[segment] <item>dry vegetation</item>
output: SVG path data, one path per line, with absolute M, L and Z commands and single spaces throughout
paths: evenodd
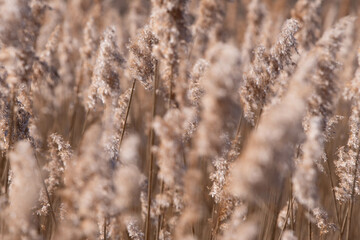
M 360 11 L 360 2 L 356 0 L 66 0 L 0 0 L 0 240 L 51 240 L 104 239 L 123 240 L 184 240 L 327 239 L 341 240 L 360 239 L 360 158 L 360 19 L 356 18 Z

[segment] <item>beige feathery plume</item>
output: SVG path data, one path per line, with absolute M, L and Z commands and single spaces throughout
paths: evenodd
M 114 110 L 114 115 L 111 117 L 115 119 L 114 123 L 114 127 L 118 134 L 118 138 L 119 137 L 122 131 L 125 121 L 126 111 L 129 103 L 131 92 L 131 88 L 129 88 L 125 91 L 119 96 L 117 104 Z
M 163 118 L 157 117 L 155 119 L 153 125 L 155 132 L 159 137 L 160 141 L 160 144 L 156 151 L 158 158 L 158 163 L 159 167 L 158 178 L 164 182 L 166 186 L 170 188 L 174 188 L 174 185 L 179 183 L 182 171 L 182 167 L 183 158 L 180 153 L 183 146 L 183 137 L 184 130 L 188 129 L 190 121 L 192 118 L 193 113 L 191 109 L 187 108 L 182 110 L 176 109 L 168 111 Z
M 270 53 L 267 53 L 264 47 L 258 47 L 255 51 L 255 58 L 249 72 L 245 73 L 244 78 L 244 83 L 241 89 L 240 94 L 244 110 L 244 114 L 247 120 L 254 124 L 255 118 L 255 114 L 259 111 L 261 111 L 266 102 L 270 90 L 270 86 L 273 85 L 274 81 L 284 67 L 292 64 L 291 58 L 293 51 L 296 51 L 297 44 L 294 35 L 299 29 L 299 24 L 295 19 L 290 19 L 285 22 L 275 45 L 270 49 Z
M 209 63 L 204 59 L 199 59 L 195 64 L 192 70 L 190 80 L 189 86 L 187 94 L 190 101 L 192 105 L 196 106 L 200 106 L 200 101 L 204 94 L 204 76 L 209 66 Z
M 184 160 L 182 154 L 185 150 L 185 137 L 186 129 L 188 129 L 194 114 L 193 110 L 189 108 L 185 108 L 183 109 L 170 109 L 163 118 L 156 117 L 153 124 L 154 129 L 156 134 L 160 140 L 160 143 L 158 147 L 154 149 L 157 156 L 157 162 L 159 169 L 157 176 L 159 180 L 163 183 L 163 191 L 156 196 L 156 206 L 155 210 L 158 215 L 162 214 L 169 208 L 176 212 L 181 212 L 183 203 L 179 195 L 182 191 L 182 183 L 184 172 Z M 164 224 L 164 229 L 167 224 Z
M 311 119 L 309 127 L 307 134 L 307 138 L 302 148 L 303 154 L 300 159 L 297 166 L 292 180 L 293 184 L 293 190 L 295 198 L 297 199 L 299 203 L 307 207 L 308 210 L 311 210 L 318 206 L 319 202 L 319 199 L 317 187 L 317 172 L 315 162 L 316 160 L 321 158 L 323 150 L 323 139 L 319 127 L 321 120 L 318 116 Z
M 206 81 L 205 76 L 207 70 L 209 66 L 209 62 L 201 58 L 195 64 L 190 74 L 190 79 L 188 84 L 188 88 L 186 92 L 186 97 L 190 105 L 192 105 L 194 112 L 193 117 L 190 122 L 185 134 L 187 139 L 189 139 L 193 136 L 197 129 L 200 120 L 201 108 L 201 102 L 203 97 L 205 93 L 204 85 L 204 81 Z
M 98 233 L 97 224 L 99 216 L 106 216 L 112 214 L 115 209 L 113 202 L 114 196 L 111 180 L 111 176 L 110 165 L 108 161 L 103 160 L 104 152 L 100 141 L 94 141 L 94 139 L 101 139 L 103 130 L 99 125 L 93 125 L 90 129 L 85 132 L 84 138 L 77 157 L 72 159 L 65 169 L 64 176 L 64 188 L 61 193 L 66 213 L 66 219 L 59 227 L 59 232 L 56 237 L 59 239 L 77 239 L 85 238 L 95 239 Z
M 126 224 L 127 231 L 129 235 L 129 237 L 133 240 L 143 240 L 144 238 L 144 234 L 141 229 L 141 227 L 138 221 L 132 217 L 125 219 L 124 221 Z
M 240 108 L 238 104 L 237 91 L 241 81 L 240 72 L 240 52 L 233 45 L 219 43 L 211 48 L 207 53 L 207 58 L 209 62 L 209 67 L 204 76 L 204 89 L 205 93 L 202 99 L 202 109 L 201 116 L 202 120 L 195 134 L 194 147 L 187 156 L 189 169 L 186 172 L 183 178 L 184 184 L 184 208 L 178 221 L 178 224 L 175 230 L 175 239 L 190 237 L 188 230 L 191 225 L 196 223 L 202 219 L 204 211 L 204 207 L 202 203 L 203 199 L 201 192 L 196 186 L 204 183 L 204 177 L 202 172 L 198 167 L 198 162 L 201 157 L 220 154 L 222 148 L 226 141 L 226 135 L 230 135 L 234 125 L 234 119 L 239 116 Z M 212 132 L 207 130 L 212 128 Z M 227 116 L 226 120 L 222 117 Z
M 210 180 L 212 181 L 212 185 L 209 193 L 214 199 L 215 203 L 219 203 L 226 200 L 224 191 L 224 187 L 226 183 L 226 180 L 229 168 L 230 161 L 227 161 L 229 160 L 222 156 L 220 157 L 216 157 L 212 162 L 214 166 L 215 170 L 210 175 Z
M 144 176 L 140 171 L 138 167 L 138 162 L 140 158 L 138 151 L 140 140 L 138 136 L 134 135 L 130 135 L 124 140 L 121 153 L 120 154 L 120 164 L 114 175 L 116 197 L 115 198 L 115 204 L 118 212 L 124 213 L 133 211 L 133 209 L 136 209 L 136 206 L 140 207 L 140 186 L 144 180 Z
M 40 177 L 34 153 L 29 142 L 25 141 L 20 141 L 14 146 L 14 151 L 10 152 L 10 159 L 12 176 L 9 194 L 9 205 L 6 210 L 7 216 L 7 220 L 10 237 L 9 239 L 38 239 L 39 237 L 36 229 L 31 219 L 32 209 L 35 205 L 40 188 Z
M 59 196 L 58 190 L 64 187 L 64 173 L 66 168 L 70 163 L 73 154 L 69 143 L 65 142 L 61 136 L 55 133 L 54 133 L 49 136 L 48 141 L 49 152 L 48 155 L 48 161 L 43 168 L 48 174 L 44 181 L 47 189 L 45 190 L 44 187 L 40 193 L 40 199 L 41 208 L 38 212 L 39 215 L 47 215 L 51 211 L 50 206 L 49 200 L 46 194 L 49 193 L 49 198 L 54 199 Z M 47 190 L 47 193 L 45 191 Z
M 340 64 L 337 60 L 337 56 L 344 42 L 350 38 L 350 32 L 354 25 L 354 17 L 344 17 L 335 24 L 333 28 L 327 30 L 316 44 L 312 52 L 317 55 L 319 59 L 316 66 L 316 70 L 315 74 L 309 77 L 309 78 L 313 85 L 315 90 L 311 97 L 308 100 L 308 111 L 305 119 L 304 120 L 304 126 L 306 130 L 308 128 L 310 119 L 314 117 L 320 117 L 320 122 L 317 127 L 322 134 L 321 141 L 323 142 L 328 140 L 333 127 L 340 118 L 333 115 L 334 111 L 339 98 L 339 86 L 340 84 L 337 77 L 337 72 L 340 68 Z M 314 159 L 315 162 L 321 171 L 322 170 L 321 159 Z M 321 152 L 324 152 L 323 146 Z
M 349 33 L 354 25 L 355 17 L 344 17 L 338 21 L 333 28 L 327 30 L 316 44 L 314 51 L 319 57 L 319 60 L 317 64 L 317 72 L 310 78 L 315 87 L 315 92 L 309 100 L 308 107 L 309 116 L 319 116 L 322 118 L 321 129 L 324 130 L 327 126 L 329 121 L 333 115 L 334 108 L 338 98 L 338 86 L 339 84 L 336 77 L 337 70 L 339 69 L 339 64 L 336 59 L 337 54 L 341 48 L 343 42 L 349 37 Z
M 204 93 L 201 104 L 202 108 L 201 116 L 202 120 L 199 124 L 196 135 L 196 148 L 200 156 L 209 156 L 213 154 L 219 154 L 223 145 L 226 141 L 226 137 L 228 137 L 236 126 L 236 122 L 240 114 L 240 107 L 237 92 L 242 80 L 241 77 L 241 62 L 239 49 L 229 44 L 218 43 L 208 50 L 206 54 L 209 62 L 209 67 L 204 76 L 205 81 L 203 81 Z M 212 128 L 212 132 L 207 130 Z
M 120 155 L 121 162 L 114 175 L 115 191 L 115 202 L 116 210 L 120 215 L 119 219 L 124 224 L 131 239 L 138 240 L 144 239 L 144 234 L 141 228 L 141 223 L 142 225 L 140 214 L 141 214 L 140 207 L 141 204 L 140 199 L 141 186 L 144 185 L 145 177 L 140 171 L 138 167 L 140 158 L 138 150 L 141 141 L 137 135 L 131 135 L 126 137 L 123 143 Z
M 309 128 L 307 131 L 307 139 L 303 146 L 303 154 L 299 160 L 292 180 L 293 184 L 293 193 L 297 201 L 304 206 L 305 206 L 310 215 L 310 221 L 314 216 L 314 220 L 323 235 L 324 234 L 335 229 L 333 224 L 329 222 L 327 213 L 323 210 L 321 208 L 317 185 L 317 173 L 316 162 L 322 157 L 324 140 L 322 133 L 319 126 L 321 126 L 321 117 L 313 117 L 310 121 Z
M 119 94 L 120 84 L 118 69 L 124 61 L 124 60 L 119 52 L 116 40 L 115 28 L 111 27 L 104 32 L 103 39 L 100 44 L 100 47 L 93 72 L 92 81 L 88 91 L 87 108 L 94 109 L 99 99 L 103 105 L 110 99 L 114 99 Z M 112 101 L 110 100 L 110 104 Z
M 128 74 L 132 80 L 138 80 L 147 90 L 151 90 L 153 86 L 153 79 L 155 72 L 155 64 L 156 60 L 153 56 L 152 53 L 154 45 L 158 43 L 158 40 L 152 32 L 149 26 L 147 24 L 139 31 L 135 39 L 131 41 L 129 47 L 130 54 L 129 58 Z
M 156 58 L 159 62 L 161 78 L 162 79 L 161 84 L 167 89 L 167 98 L 173 99 L 173 87 L 177 82 L 177 78 L 179 75 L 179 63 L 181 56 L 185 57 L 187 52 L 187 44 L 191 39 L 191 33 L 188 27 L 188 0 L 152 0 L 152 9 L 150 19 L 150 27 L 152 32 L 159 41 L 157 45 L 154 46 L 153 53 Z
M 238 239 L 245 240 L 253 240 L 257 238 L 258 234 L 258 230 L 256 221 L 252 220 L 246 221 L 246 217 L 248 209 L 245 205 L 241 204 L 234 208 L 232 212 L 231 217 L 227 223 L 222 226 L 223 234 L 220 238 L 222 240 L 234 240 Z
M 115 195 L 114 200 L 115 210 L 114 214 L 118 215 L 115 223 L 126 226 L 126 229 L 131 239 L 136 240 L 140 240 L 144 239 L 144 234 L 141 228 L 141 223 L 142 225 L 140 214 L 141 214 L 140 207 L 141 204 L 140 199 L 141 186 L 144 185 L 145 177 L 140 171 L 138 167 L 140 158 L 138 150 L 141 141 L 137 135 L 130 135 L 124 139 L 120 156 L 120 163 L 114 174 L 114 179 Z
M 295 145 L 301 142 L 303 138 L 301 121 L 305 114 L 306 106 L 306 101 L 311 93 L 311 87 L 304 79 L 313 68 L 314 63 L 316 63 L 316 57 L 311 55 L 304 58 L 290 83 L 289 89 L 283 101 L 276 105 L 261 118 L 257 129 L 250 137 L 242 153 L 230 169 L 229 184 L 229 193 L 247 199 L 260 203 L 267 201 L 268 195 L 271 190 L 275 191 L 284 179 L 293 169 L 293 163 L 292 159 L 294 151 Z
M 201 171 L 196 167 L 197 161 L 195 156 L 190 156 L 190 163 L 191 165 L 184 176 L 184 194 L 183 199 L 184 203 L 184 207 L 178 220 L 176 226 L 174 235 L 174 239 L 178 240 L 183 239 L 198 239 L 190 231 L 191 227 L 202 219 L 205 209 L 202 200 L 202 193 L 199 187 L 204 183 L 203 175 Z
M 352 106 L 351 111 L 351 115 L 349 119 L 349 136 L 348 141 L 346 146 L 340 148 L 338 152 L 338 158 L 335 162 L 336 169 L 336 173 L 339 178 L 339 186 L 335 188 L 336 193 L 336 197 L 339 201 L 344 202 L 350 199 L 354 195 L 359 195 L 360 191 L 360 185 L 359 181 L 360 169 L 359 159 L 360 143 L 359 133 L 360 129 L 360 68 L 359 66 L 355 74 L 355 78 L 351 82 L 351 86 L 347 89 L 345 97 L 351 101 Z M 360 64 L 360 53 L 358 53 L 358 61 Z

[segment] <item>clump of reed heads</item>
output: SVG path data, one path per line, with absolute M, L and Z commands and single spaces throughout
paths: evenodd
M 301 0 L 283 1 L 255 0 L 232 1 L 212 0 L 190 1 L 186 0 L 82 1 L 2 0 L 0 4 L 2 11 L 0 27 L 0 239 L 130 239 L 134 240 L 205 239 L 357 239 L 360 235 L 355 218 L 359 211 L 359 166 L 358 162 L 359 132 L 359 72 L 353 49 L 359 46 L 359 28 L 354 16 L 359 7 L 356 0 L 339 1 Z

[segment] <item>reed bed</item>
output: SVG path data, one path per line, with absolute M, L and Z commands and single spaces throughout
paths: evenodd
M 292 240 L 341 240 L 360 239 L 359 217 L 360 213 L 360 18 L 360 2 L 355 0 L 179 0 L 0 0 L 0 239 L 9 240 L 174 240 L 261 240 L 265 239 Z

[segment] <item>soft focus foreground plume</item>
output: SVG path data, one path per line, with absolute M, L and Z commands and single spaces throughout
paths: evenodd
M 142 175 L 138 168 L 138 163 L 139 159 L 138 148 L 140 143 L 140 139 L 135 135 L 130 135 L 124 140 L 123 147 L 120 158 L 121 159 L 120 164 L 115 174 L 116 178 L 115 183 L 116 184 L 117 200 L 118 207 L 120 211 L 131 211 L 134 204 L 138 201 L 140 193 L 140 186 L 143 180 L 144 180 Z M 128 184 L 124 184 L 124 182 L 128 182 Z M 130 186 L 128 185 L 133 184 Z
M 184 170 L 184 150 L 186 129 L 188 129 L 194 114 L 190 108 L 180 110 L 178 109 L 172 109 L 167 112 L 163 118 L 156 118 L 153 124 L 154 130 L 161 140 L 159 147 L 154 151 L 157 153 L 159 170 L 158 177 L 162 184 L 162 190 L 156 197 L 156 214 L 158 215 L 165 214 L 168 210 L 179 214 L 182 210 L 183 206 L 182 198 Z M 172 218 L 174 223 L 168 223 L 164 224 L 161 234 L 167 234 L 173 231 L 175 221 L 176 223 L 176 218 Z
M 141 187 L 144 183 L 145 178 L 138 168 L 138 161 L 139 159 L 138 148 L 140 141 L 137 135 L 129 135 L 124 141 L 123 146 L 123 150 L 120 157 L 121 163 L 115 174 L 114 178 L 115 190 L 116 194 L 115 199 L 116 210 L 119 215 L 117 219 L 120 223 L 125 225 L 131 239 L 140 240 L 144 238 L 144 234 L 141 229 L 141 223 L 140 212 L 135 210 L 140 208 L 140 193 Z
M 102 130 L 97 124 L 87 131 L 78 158 L 65 167 L 64 180 L 65 189 L 63 190 L 62 197 L 64 198 L 67 220 L 63 223 L 59 237 L 70 239 L 76 239 L 84 237 L 94 238 L 97 234 L 97 221 L 98 216 L 109 214 L 115 210 L 109 204 L 114 195 L 111 189 L 111 181 L 109 173 L 109 164 L 101 157 L 103 152 L 101 145 L 98 141 L 93 141 L 93 139 L 100 139 Z
M 336 104 L 339 98 L 339 90 L 340 84 L 337 80 L 336 75 L 341 64 L 336 60 L 337 56 L 345 41 L 350 38 L 351 32 L 354 22 L 354 17 L 345 17 L 340 20 L 333 28 L 325 32 L 312 51 L 319 56 L 316 73 L 310 78 L 314 85 L 315 89 L 315 93 L 308 99 L 308 110 L 307 115 L 304 121 L 305 129 L 308 128 L 310 119 L 314 117 L 320 117 L 320 122 L 317 126 L 322 135 L 318 140 L 322 142 L 329 139 L 329 135 L 333 124 L 337 122 L 336 118 L 333 114 L 335 110 Z M 322 170 L 321 162 L 319 158 L 313 158 L 320 170 Z M 323 147 L 317 149 L 323 152 Z
M 329 120 L 332 116 L 335 106 L 335 102 L 338 98 L 339 90 L 338 92 L 339 83 L 336 82 L 336 71 L 340 64 L 336 61 L 336 57 L 343 43 L 349 36 L 355 20 L 353 17 L 345 17 L 340 20 L 333 28 L 325 32 L 321 38 L 316 44 L 315 52 L 319 55 L 319 60 L 317 64 L 317 69 L 316 74 L 311 78 L 315 86 L 315 93 L 309 101 L 309 115 L 320 116 L 322 117 L 321 129 L 325 129 L 327 127 Z
M 315 162 L 322 157 L 324 140 L 319 127 L 321 120 L 319 117 L 315 117 L 310 120 L 309 128 L 307 134 L 307 138 L 303 146 L 303 154 L 298 163 L 292 180 L 293 184 L 293 189 L 294 195 L 298 202 L 307 208 L 308 212 L 315 217 L 315 221 L 323 234 L 334 229 L 333 225 L 328 223 L 327 215 L 325 211 L 320 208 L 319 197 L 317 186 L 317 170 Z
M 159 169 L 158 178 L 162 180 L 168 188 L 169 187 L 173 192 L 175 183 L 180 181 L 178 174 L 181 174 L 182 170 L 182 158 L 180 154 L 178 154 L 182 151 L 183 145 L 183 139 L 185 130 L 189 128 L 189 124 L 193 114 L 192 113 L 191 109 L 183 109 L 182 111 L 175 109 L 167 112 L 163 119 L 159 118 L 159 117 L 155 119 L 154 126 L 155 131 L 161 140 L 159 147 L 156 151 L 158 155 L 158 161 Z
M 8 214 L 9 218 L 7 221 L 9 229 L 9 234 L 7 239 L 40 239 L 38 235 L 33 221 L 31 215 L 31 209 L 35 206 L 37 195 L 40 189 L 40 183 L 39 170 L 36 165 L 36 160 L 30 143 L 26 141 L 21 141 L 16 144 L 13 151 L 10 154 L 10 160 L 12 168 L 12 177 L 9 195 L 9 205 L 6 210 Z
M 204 76 L 205 81 L 203 83 L 205 93 L 202 99 L 202 111 L 201 116 L 203 120 L 200 124 L 198 128 L 196 144 L 199 155 L 204 156 L 210 154 L 219 154 L 222 146 L 224 146 L 226 139 L 230 133 L 223 130 L 228 130 L 236 128 L 236 123 L 235 119 L 238 119 L 240 112 L 239 100 L 236 96 L 236 94 L 241 82 L 240 65 L 241 64 L 240 53 L 236 48 L 230 45 L 220 44 L 213 46 L 207 53 L 207 58 L 210 65 Z M 211 125 L 212 130 L 210 133 L 208 130 Z
M 237 239 L 248 240 L 256 239 L 256 238 L 258 234 L 257 225 L 256 227 L 257 222 L 253 220 L 247 221 L 246 222 L 247 209 L 245 205 L 238 205 L 234 210 L 231 215 L 231 217 L 229 221 L 224 228 L 224 232 L 223 237 L 222 235 L 220 239 L 225 240 L 233 240 Z
M 189 233 L 189 227 L 193 224 L 199 223 L 203 217 L 204 209 L 202 205 L 203 199 L 201 192 L 196 187 L 197 184 L 201 185 L 204 181 L 204 176 L 201 170 L 198 166 L 206 157 L 217 158 L 226 147 L 229 138 L 232 134 L 231 129 L 234 129 L 239 118 L 241 109 L 239 105 L 239 100 L 237 92 L 241 83 L 241 64 L 240 53 L 237 48 L 229 44 L 218 43 L 208 50 L 206 54 L 206 58 L 209 63 L 208 67 L 205 71 L 202 82 L 204 95 L 201 99 L 200 116 L 201 120 L 194 134 L 194 148 L 187 154 L 188 162 L 188 169 L 184 176 L 184 209 L 180 217 L 178 227 L 176 228 L 175 235 L 177 239 L 192 237 Z M 210 127 L 213 131 L 207 131 Z M 224 162 L 225 166 L 228 163 Z
M 292 170 L 294 165 L 292 159 L 295 145 L 300 143 L 302 139 L 302 130 L 301 121 L 305 114 L 307 97 L 309 97 L 311 93 L 309 84 L 304 81 L 305 76 L 313 69 L 313 64 L 317 62 L 315 56 L 308 56 L 304 61 L 292 80 L 287 94 L 281 103 L 272 107 L 274 108 L 261 118 L 257 129 L 251 135 L 243 152 L 231 168 L 230 173 L 230 184 L 229 189 L 232 194 L 261 203 L 267 200 L 266 198 L 273 187 L 280 186 L 283 180 Z
M 303 146 L 303 156 L 299 160 L 293 179 L 294 194 L 298 201 L 309 209 L 313 209 L 318 205 L 319 197 L 317 193 L 316 184 L 317 175 L 314 160 L 321 158 L 323 145 L 322 147 L 323 141 L 318 126 L 316 126 L 320 124 L 320 118 L 313 118 L 311 120 L 307 136 L 309 136 Z

